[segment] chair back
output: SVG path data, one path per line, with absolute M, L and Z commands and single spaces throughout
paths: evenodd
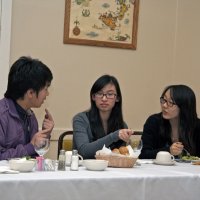
M 58 146 L 57 159 L 59 156 L 60 150 L 63 149 L 67 151 L 72 151 L 73 146 L 72 142 L 73 144 L 72 139 L 73 141 L 73 132 L 72 130 L 70 131 L 66 131 L 62 133 L 61 134 L 59 137 L 58 142 Z M 68 136 L 70 137 L 67 137 Z
M 137 135 L 142 136 L 142 133 L 144 132 L 140 131 L 134 131 L 134 135 Z
M 142 133 L 144 132 L 140 131 L 134 131 L 134 133 L 135 134 L 131 135 L 129 143 L 133 148 L 133 145 L 136 146 L 134 145 L 139 144 L 140 139 L 141 141 Z

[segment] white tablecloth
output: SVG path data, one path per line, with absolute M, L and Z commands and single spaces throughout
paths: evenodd
M 68 166 L 64 172 L 60 171 L 50 172 L 36 172 L 13 174 L 0 174 L 0 199 L 5 200 L 81 200 L 142 200 L 199 200 L 200 196 L 200 166 L 195 166 L 188 163 L 177 163 L 173 166 L 165 166 L 150 164 L 142 164 L 141 166 L 137 166 L 133 168 L 108 168 L 104 171 L 87 171 L 84 167 L 80 167 L 78 171 L 70 171 Z

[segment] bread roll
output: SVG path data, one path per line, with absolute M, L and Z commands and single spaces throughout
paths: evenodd
M 111 151 L 114 153 L 120 154 L 120 153 L 119 149 L 116 148 Z
M 129 155 L 129 151 L 127 147 L 123 146 L 119 148 L 119 150 L 120 154 L 125 155 Z

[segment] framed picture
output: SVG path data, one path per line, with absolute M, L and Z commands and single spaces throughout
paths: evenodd
M 65 0 L 65 8 L 64 31 L 64 44 L 90 45 L 95 46 L 110 47 L 117 48 L 132 49 L 136 49 L 137 39 L 138 16 L 139 12 L 139 0 Z

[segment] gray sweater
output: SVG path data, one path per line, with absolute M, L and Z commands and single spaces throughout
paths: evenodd
M 80 155 L 83 156 L 84 159 L 90 159 L 95 157 L 96 151 L 97 151 L 102 149 L 104 145 L 107 147 L 113 143 L 118 141 L 119 139 L 120 141 L 119 134 L 119 130 L 118 130 L 107 135 L 101 138 L 94 141 L 94 138 L 91 131 L 90 123 L 86 114 L 86 112 L 84 112 L 77 114 L 73 119 L 73 149 L 77 149 Z M 127 126 L 125 123 L 125 128 L 127 128 Z

